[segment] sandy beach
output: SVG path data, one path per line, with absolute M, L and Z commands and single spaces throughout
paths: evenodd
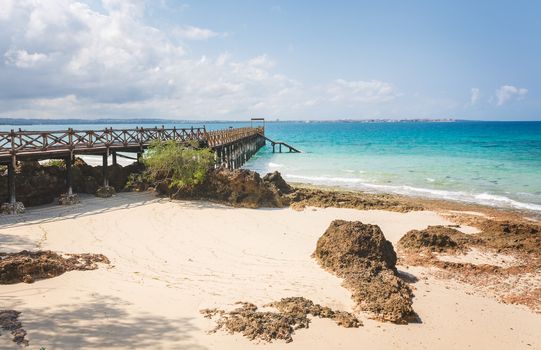
M 430 225 L 449 225 L 453 223 L 433 211 L 396 212 L 373 210 L 307 208 L 301 211 L 290 209 L 245 209 L 198 201 L 174 201 L 157 197 L 151 193 L 122 193 L 108 200 L 84 195 L 81 204 L 72 207 L 46 206 L 32 208 L 20 216 L 0 216 L 0 241 L 4 252 L 15 252 L 25 249 L 37 249 L 68 253 L 102 253 L 112 262 L 92 271 L 72 271 L 51 279 L 2 286 L 0 293 L 1 308 L 18 310 L 32 348 L 59 349 L 254 349 L 355 349 L 360 347 L 375 349 L 454 349 L 458 348 L 533 349 L 541 347 L 541 317 L 525 307 L 505 304 L 475 292 L 473 287 L 450 280 L 437 279 L 420 267 L 398 269 L 418 278 L 412 285 L 415 296 L 413 306 L 422 322 L 399 325 L 371 320 L 362 313 L 356 314 L 365 326 L 358 328 L 341 328 L 330 320 L 314 318 L 309 328 L 296 331 L 291 342 L 256 343 L 237 334 L 231 335 L 221 331 L 209 335 L 215 321 L 202 317 L 200 309 L 232 306 L 239 300 L 261 305 L 284 297 L 301 296 L 337 310 L 353 311 L 354 305 L 349 291 L 341 286 L 342 280 L 321 268 L 311 256 L 317 241 L 333 219 L 355 220 L 379 225 L 387 239 L 394 244 L 409 230 L 425 228 Z M 1 333 L 0 348 L 17 348 L 6 331 Z M 476 232 L 473 227 L 461 226 L 465 233 Z

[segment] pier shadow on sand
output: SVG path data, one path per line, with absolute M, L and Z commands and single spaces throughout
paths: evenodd
M 170 202 L 177 203 L 186 208 L 208 209 L 210 208 L 231 209 L 237 209 L 237 207 L 226 205 L 222 203 L 203 200 L 172 200 L 167 197 L 161 197 L 151 192 L 122 192 L 110 198 L 99 198 L 91 195 L 81 194 L 81 203 L 73 206 L 62 206 L 54 203 L 28 208 L 25 213 L 16 215 L 0 215 L 0 229 L 21 226 L 40 224 L 71 219 L 100 214 L 113 211 L 123 210 L 155 203 L 166 203 Z M 256 208 L 259 210 L 280 210 L 283 208 Z
M 192 323 L 192 318 L 182 317 L 172 319 L 157 314 L 144 312 L 131 313 L 126 311 L 125 307 L 131 304 L 119 298 L 93 293 L 90 301 L 40 308 L 29 305 L 18 310 L 22 312 L 20 318 L 23 323 L 23 327 L 28 333 L 27 338 L 31 348 L 60 349 L 93 349 L 110 348 L 151 349 L 168 347 L 177 349 L 202 350 L 207 348 L 195 343 L 191 333 L 198 330 Z M 23 304 L 19 301 L 15 304 Z
M 16 215 L 0 215 L 0 229 L 26 225 L 39 224 L 76 218 L 99 214 L 112 211 L 123 210 L 146 205 L 168 199 L 161 198 L 150 192 L 122 192 L 110 198 L 100 198 L 90 195 L 80 194 L 81 199 L 81 203 L 73 206 L 62 206 L 54 203 L 28 208 L 25 213 Z
M 36 242 L 27 238 L 23 237 L 19 235 L 14 235 L 4 234 L 0 233 L 0 253 L 8 253 L 17 252 L 21 250 L 28 249 L 32 249 L 36 246 Z

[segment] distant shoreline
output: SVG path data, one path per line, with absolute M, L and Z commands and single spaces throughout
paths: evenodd
M 250 123 L 250 119 L 242 120 L 197 120 L 153 119 L 82 119 L 75 118 L 73 119 L 51 119 L 29 118 L 0 118 L 0 125 L 62 125 L 71 124 L 76 125 L 89 124 L 93 125 L 104 124 L 154 124 L 158 125 L 167 124 L 206 124 Z M 541 122 L 541 121 L 527 120 L 502 121 L 490 120 L 471 120 L 448 118 L 417 118 L 391 119 L 387 118 L 379 119 L 372 119 L 349 119 L 327 120 L 290 120 L 268 119 L 264 121 L 267 123 L 359 123 L 448 123 L 463 122 L 467 123 L 486 122 L 493 122 L 497 123 L 504 122 Z

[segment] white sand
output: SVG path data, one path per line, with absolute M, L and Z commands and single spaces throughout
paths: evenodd
M 351 311 L 353 305 L 348 291 L 341 286 L 341 280 L 321 269 L 310 256 L 318 239 L 333 219 L 359 220 L 379 225 L 388 239 L 394 243 L 410 229 L 421 229 L 429 225 L 450 223 L 433 212 L 396 213 L 383 211 L 362 211 L 346 209 L 310 209 L 300 212 L 289 209 L 237 209 L 201 202 L 175 202 L 155 199 L 152 195 L 132 193 L 106 199 L 83 197 L 83 204 L 72 208 L 50 206 L 32 209 L 20 217 L 0 216 L 0 251 L 16 251 L 36 248 L 75 253 L 104 253 L 112 262 L 113 267 L 86 272 L 76 271 L 32 284 L 0 285 L 0 307 L 19 310 L 32 349 L 128 349 L 436 349 L 541 349 L 541 316 L 522 307 L 501 304 L 492 299 L 473 295 L 468 287 L 451 282 L 422 278 L 421 269 L 407 270 L 421 279 L 415 283 L 414 308 L 422 319 L 422 324 L 397 325 L 368 320 L 360 314 L 366 326 L 356 329 L 342 329 L 329 320 L 314 319 L 309 329 L 298 330 L 289 345 L 281 341 L 257 345 L 239 335 L 207 334 L 215 323 L 200 316 L 199 310 L 208 307 L 225 307 L 237 301 L 249 301 L 260 305 L 282 297 L 303 296 L 329 307 Z M 9 339 L 5 331 L 1 333 L 0 349 L 18 348 Z

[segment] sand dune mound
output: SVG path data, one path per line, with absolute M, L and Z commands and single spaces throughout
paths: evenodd
M 290 343 L 293 339 L 292 336 L 297 329 L 308 328 L 310 323 L 309 315 L 316 317 L 333 319 L 339 325 L 347 328 L 363 326 L 362 324 L 355 316 L 350 313 L 342 311 L 335 311 L 327 307 L 322 306 L 302 297 L 291 297 L 289 298 L 284 298 L 279 301 L 270 303 L 264 306 L 275 308 L 279 312 L 269 311 L 258 311 L 258 307 L 252 303 L 242 302 L 238 302 L 241 306 L 240 307 L 228 312 L 218 309 L 205 309 L 200 312 L 208 318 L 212 318 L 218 315 L 217 326 L 210 332 L 215 332 L 222 329 L 230 333 L 240 333 L 251 340 L 257 340 L 271 342 L 276 339 L 280 339 Z
M 360 309 L 371 313 L 374 319 L 399 323 L 405 323 L 417 321 L 417 316 L 412 308 L 412 299 L 413 295 L 409 286 L 398 277 L 396 266 L 396 254 L 390 242 L 386 240 L 380 228 L 376 225 L 364 224 L 360 222 L 351 222 L 340 220 L 334 220 L 321 238 L 318 240 L 316 249 L 313 255 L 324 268 L 343 278 L 345 287 L 352 291 L 352 297 Z
M 63 256 L 51 251 L 38 251 L 34 252 L 26 251 L 22 251 L 17 253 L 0 253 L 0 284 L 10 284 L 22 282 L 31 283 L 36 280 L 50 278 L 58 276 L 68 271 L 77 270 L 93 270 L 98 268 L 97 263 L 103 263 L 110 264 L 109 260 L 103 254 L 67 254 Z

